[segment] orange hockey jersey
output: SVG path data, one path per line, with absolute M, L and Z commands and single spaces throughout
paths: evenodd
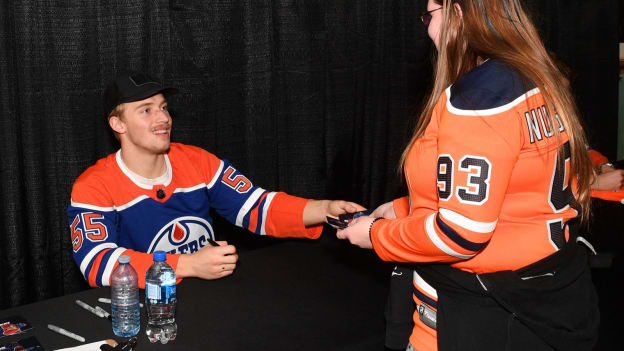
M 515 70 L 500 61 L 488 60 L 455 83 L 441 95 L 423 137 L 416 141 L 409 151 L 404 170 L 410 197 L 393 201 L 397 219 L 376 221 L 372 229 L 371 238 L 374 250 L 383 260 L 406 262 L 448 262 L 457 268 L 476 273 L 482 273 L 517 269 L 544 258 L 564 246 L 568 238 L 566 222 L 578 214 L 571 206 L 573 195 L 567 177 L 569 165 L 557 168 L 558 148 L 563 146 L 567 160 L 570 152 L 565 131 L 556 114 L 554 126 L 547 123 L 544 99 L 539 90 L 521 78 Z M 420 320 L 417 309 L 414 317 L 416 326 L 410 341 L 417 350 L 435 349 L 435 331 Z M 437 297 L 434 289 L 415 274 L 415 300 L 421 310 L 423 302 L 435 310 Z M 553 128 L 558 128 L 561 134 L 556 138 Z

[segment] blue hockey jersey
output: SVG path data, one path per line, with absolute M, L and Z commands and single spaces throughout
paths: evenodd
M 74 183 L 68 215 L 74 258 L 85 278 L 91 286 L 105 286 L 110 284 L 110 277 L 120 255 L 128 255 L 139 276 L 139 284 L 143 289 L 145 273 L 153 261 L 150 253 L 160 250 L 168 252 L 167 261 L 176 270 L 179 254 L 193 253 L 208 244 L 207 240 L 215 237 L 209 212 L 211 208 L 230 222 L 257 234 L 284 237 L 318 238 L 322 230 L 321 224 L 307 229 L 303 223 L 303 210 L 308 200 L 277 192 L 271 192 L 256 186 L 229 163 L 200 148 L 172 142 L 169 152 L 165 156 L 167 171 L 162 179 L 162 184 L 148 185 L 126 167 L 119 151 L 100 160 L 84 172 Z

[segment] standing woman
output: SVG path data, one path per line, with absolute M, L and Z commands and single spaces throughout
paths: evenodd
M 373 248 L 382 260 L 419 263 L 414 272 L 415 325 L 408 350 L 590 350 L 597 339 L 598 316 L 597 301 L 587 264 L 586 247 L 580 245 L 571 221 L 577 218 L 586 219 L 589 213 L 590 185 L 593 176 L 585 139 L 567 81 L 548 54 L 533 25 L 517 0 L 429 0 L 422 20 L 438 51 L 433 89 L 413 136 L 402 157 L 402 164 L 410 195 L 382 205 L 369 217 L 358 217 L 337 236 L 363 248 Z

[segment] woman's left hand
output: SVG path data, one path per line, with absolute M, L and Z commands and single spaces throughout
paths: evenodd
M 375 218 L 370 216 L 362 216 L 357 218 L 350 222 L 349 226 L 344 229 L 337 231 L 337 237 L 340 239 L 346 239 L 354 245 L 367 249 L 372 249 L 372 243 L 369 235 L 369 231 L 371 224 Z

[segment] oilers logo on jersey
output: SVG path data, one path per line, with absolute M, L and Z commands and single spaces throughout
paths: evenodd
M 161 250 L 172 254 L 181 253 L 179 254 L 193 253 L 197 251 L 208 244 L 207 239 L 215 240 L 213 228 L 208 221 L 202 218 L 192 216 L 188 216 L 175 219 L 168 223 L 157 233 L 149 246 L 148 251 L 150 253 Z

